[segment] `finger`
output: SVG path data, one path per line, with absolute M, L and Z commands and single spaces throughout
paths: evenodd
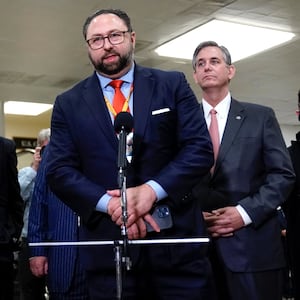
M 35 276 L 40 277 L 42 277 L 44 275 L 43 270 L 43 268 L 39 268 L 41 267 L 35 269 Z
M 208 212 L 202 212 L 203 217 L 205 218 L 213 215 L 212 213 Z
M 33 274 L 33 275 L 38 276 L 38 274 L 37 270 L 34 266 L 30 266 L 30 269 Z
M 144 220 L 151 225 L 155 232 L 160 232 L 160 228 L 158 224 L 156 223 L 154 219 L 150 214 L 146 214 L 144 217 Z
M 127 234 L 129 239 L 138 239 L 140 236 L 139 230 L 137 225 L 135 223 L 133 224 L 129 227 L 127 229 Z
M 212 215 L 204 217 L 204 220 L 209 223 L 216 222 L 219 218 L 219 217 L 215 215 Z
M 135 212 L 131 212 L 131 214 L 128 210 L 128 218 L 126 224 L 128 227 L 132 225 L 133 223 L 137 222 L 137 221 L 139 217 L 140 216 L 137 216 Z
M 136 224 L 137 224 L 139 230 L 139 234 L 140 238 L 141 238 L 145 237 L 147 233 L 147 229 L 145 221 L 144 222 L 143 218 L 139 218 L 141 219 L 138 219 Z
M 225 227 L 216 227 L 214 231 L 214 232 L 219 233 L 217 234 L 224 236 L 222 235 L 232 234 L 234 230 L 233 228 L 227 227 L 229 228 Z
M 44 269 L 44 274 L 47 275 L 48 275 L 48 260 L 45 264 Z
M 118 208 L 116 208 L 113 212 L 111 216 L 112 221 L 116 223 L 117 225 L 121 225 L 123 222 L 122 210 L 119 206 Z
M 216 238 L 219 237 L 229 237 L 233 236 L 233 233 L 224 234 L 214 233 L 213 232 L 212 237 Z
M 120 197 L 120 190 L 116 189 L 117 190 L 108 190 L 106 191 L 108 195 L 112 196 L 113 197 Z

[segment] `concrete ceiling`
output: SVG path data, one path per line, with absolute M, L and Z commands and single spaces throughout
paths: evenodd
M 154 50 L 157 46 L 213 18 L 237 21 L 252 24 L 258 24 L 272 28 L 290 30 L 297 34 L 292 42 L 236 63 L 237 73 L 231 84 L 232 94 L 240 100 L 268 105 L 274 108 L 280 123 L 287 125 L 298 125 L 299 122 L 295 112 L 297 108 L 298 94 L 300 87 L 300 43 L 299 39 L 300 29 L 300 0 L 294 0 L 133 0 L 50 0 L 1 0 L 0 22 L 0 101 L 17 100 L 53 103 L 57 95 L 94 71 L 86 54 L 86 46 L 81 33 L 83 23 L 88 15 L 100 8 L 119 8 L 127 11 L 132 20 L 133 27 L 137 34 L 137 43 L 135 57 L 137 62 L 146 66 L 183 71 L 200 100 L 201 94 L 199 88 L 194 85 L 190 61 L 170 59 L 157 56 Z

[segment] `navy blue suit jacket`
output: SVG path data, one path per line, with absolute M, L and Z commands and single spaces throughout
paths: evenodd
M 285 265 L 281 239 L 281 229 L 278 218 L 276 208 L 281 205 L 288 195 L 293 185 L 294 179 L 294 174 L 290 159 L 279 125 L 271 108 L 249 103 L 239 102 L 232 99 L 229 114 L 216 163 L 214 173 L 209 180 L 196 186 L 193 192 L 195 197 L 202 202 L 203 210 L 209 210 L 220 207 L 240 205 L 244 208 L 252 220 L 252 224 L 234 232 L 233 236 L 215 239 L 216 244 L 227 267 L 234 272 L 249 272 L 276 269 Z
M 127 171 L 127 187 L 136 186 L 152 179 L 159 183 L 170 196 L 162 201 L 170 206 L 173 216 L 174 227 L 167 231 L 170 237 L 201 236 L 206 234 L 198 203 L 194 201 L 187 203 L 191 189 L 203 174 L 207 173 L 213 162 L 212 147 L 204 118 L 200 111 L 198 103 L 183 74 L 178 72 L 169 72 L 146 68 L 136 65 L 134 75 L 133 107 L 134 125 L 133 152 L 132 161 Z M 51 127 L 51 142 L 47 177 L 51 187 L 60 198 L 75 211 L 82 216 L 83 222 L 81 240 L 113 240 L 121 238 L 120 228 L 113 223 L 109 215 L 95 211 L 96 204 L 107 189 L 116 189 L 118 174 L 117 164 L 118 142 L 113 126 L 96 74 L 94 74 L 68 91 L 58 96 L 54 106 Z M 85 265 L 89 269 L 114 265 L 114 256 L 112 248 L 102 247 L 83 248 Z M 138 247 L 134 247 L 131 253 L 134 261 L 138 256 Z M 180 260 L 180 254 L 175 254 L 174 258 Z M 162 109 L 167 109 L 162 113 L 158 113 Z M 166 234 L 162 232 L 158 237 Z
M 46 182 L 46 163 L 48 152 L 48 145 L 43 154 L 43 158 L 38 170 L 35 183 L 29 215 L 28 228 L 28 241 L 32 243 L 46 242 L 51 242 L 78 241 L 78 217 L 74 212 L 55 196 L 55 195 L 49 188 Z M 56 293 L 62 293 L 67 292 L 72 282 L 76 269 L 76 264 L 79 263 L 78 252 L 78 248 L 70 246 L 52 246 L 50 247 L 31 247 L 31 257 L 36 256 L 44 256 L 48 258 L 48 271 L 47 284 L 50 291 Z M 84 287 L 76 287 L 79 289 L 85 290 Z
M 18 239 L 20 235 L 23 224 L 23 201 L 20 194 L 20 187 L 18 181 L 18 177 L 16 149 L 15 143 L 11 140 L 1 137 L 0 138 L 0 260 L 8 260 L 12 261 L 13 257 L 13 239 Z

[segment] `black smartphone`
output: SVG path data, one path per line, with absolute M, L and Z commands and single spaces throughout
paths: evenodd
M 151 215 L 159 226 L 161 230 L 170 228 L 174 225 L 173 224 L 171 213 L 168 206 L 166 205 L 156 205 Z M 152 227 L 149 223 L 147 223 L 146 222 L 147 232 L 151 232 L 154 231 Z

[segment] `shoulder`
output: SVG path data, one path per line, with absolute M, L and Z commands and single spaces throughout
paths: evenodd
M 159 78 L 161 80 L 168 80 L 172 81 L 172 80 L 185 78 L 185 76 L 183 72 L 181 72 L 173 70 L 164 70 L 153 68 L 146 67 L 138 65 L 136 65 L 135 70 L 135 75 L 139 75 L 143 74 L 145 76 L 150 76 L 155 78 Z
M 76 83 L 68 89 L 59 94 L 58 97 L 59 98 L 62 96 L 66 96 L 71 95 L 78 94 L 78 91 L 84 89 L 88 88 L 92 85 L 98 84 L 99 86 L 99 83 L 96 75 L 95 72 L 92 75 Z
M 10 151 L 14 151 L 15 149 L 15 144 L 13 140 L 3 137 L 0 137 L 0 145 L 2 145 L 5 149 L 6 150 L 9 152 Z
M 33 174 L 35 175 L 37 173 L 32 167 L 28 166 L 21 168 L 18 173 L 19 173 L 19 176 L 27 174 Z
M 270 107 L 259 104 L 247 102 L 243 102 L 232 98 L 232 106 L 238 107 L 242 108 L 245 112 L 254 113 L 259 115 L 268 114 L 274 115 L 274 110 Z

